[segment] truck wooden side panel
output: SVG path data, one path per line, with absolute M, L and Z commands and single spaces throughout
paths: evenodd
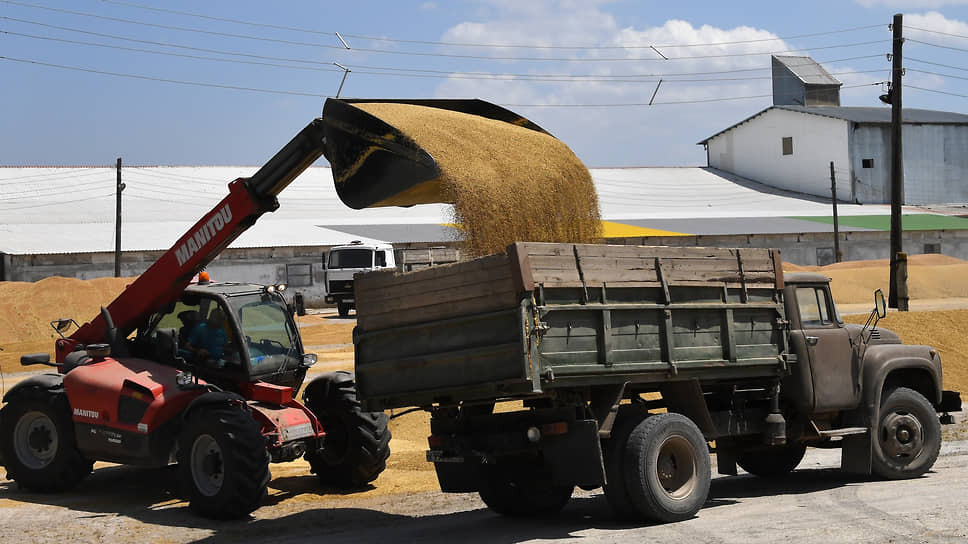
M 389 271 L 357 276 L 358 324 L 354 337 L 356 348 L 356 373 L 361 397 L 374 409 L 544 394 L 556 388 L 619 383 L 641 383 L 688 379 L 713 380 L 777 375 L 785 364 L 786 344 L 784 312 L 777 295 L 783 278 L 776 251 L 753 249 L 681 248 L 528 243 L 516 243 L 504 254 L 408 273 Z

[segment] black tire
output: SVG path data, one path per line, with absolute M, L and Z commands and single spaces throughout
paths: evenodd
M 792 443 L 781 446 L 764 447 L 746 450 L 736 451 L 736 462 L 742 469 L 751 474 L 763 478 L 778 478 L 788 474 L 796 468 L 805 456 L 806 446 L 801 443 Z
M 706 501 L 710 486 L 710 462 L 707 444 L 702 434 L 693 422 L 683 415 L 675 413 L 666 413 L 650 416 L 636 426 L 628 438 L 624 457 L 626 484 L 629 497 L 642 519 L 664 522 L 681 521 L 693 517 Z
M 270 476 L 269 465 L 270 457 L 259 425 L 248 411 L 241 407 L 221 404 L 198 407 L 190 414 L 179 436 L 177 457 L 179 477 L 193 511 L 204 517 L 218 519 L 231 519 L 246 516 L 260 506 L 265 496 Z
M 351 304 L 339 302 L 337 305 L 338 315 L 341 317 L 347 317 L 349 314 L 351 308 Z
M 606 499 L 618 518 L 630 520 L 638 519 L 639 515 L 628 494 L 625 479 L 624 458 L 628 437 L 638 424 L 649 415 L 646 409 L 635 410 L 634 405 L 620 406 L 618 415 L 610 436 L 605 442 L 603 449 L 604 461 L 606 473 L 606 483 L 603 488 Z
M 386 469 L 386 461 L 390 454 L 389 443 L 391 436 L 388 426 L 388 416 L 382 412 L 364 412 L 357 398 L 354 374 L 344 370 L 321 375 L 308 384 L 303 395 L 304 403 L 320 421 L 326 436 L 323 450 L 306 452 L 306 459 L 322 484 L 350 488 L 360 488 L 376 479 Z
M 548 516 L 558 513 L 569 500 L 574 490 L 574 485 L 557 484 L 552 481 L 551 476 L 544 468 L 532 460 L 519 461 L 515 459 L 500 463 L 483 465 L 479 496 L 490 509 L 502 515 L 518 517 L 525 516 Z
M 7 478 L 14 480 L 25 489 L 40 492 L 62 491 L 74 487 L 92 471 L 93 462 L 83 457 L 77 448 L 70 407 L 65 395 L 38 389 L 24 391 L 10 399 L 0 413 L 0 447 L 6 467 Z
M 916 391 L 904 387 L 885 392 L 881 402 L 878 420 L 874 429 L 872 471 L 877 475 L 886 479 L 906 479 L 921 476 L 933 466 L 939 454 L 942 440 L 940 421 L 933 407 L 925 397 Z

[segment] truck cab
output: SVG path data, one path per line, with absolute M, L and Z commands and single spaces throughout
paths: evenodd
M 336 304 L 340 317 L 348 316 L 350 310 L 355 308 L 354 274 L 376 270 L 391 269 L 396 267 L 392 244 L 380 243 L 369 244 L 356 240 L 346 245 L 333 247 L 323 258 L 326 293 L 324 301 L 328 304 Z

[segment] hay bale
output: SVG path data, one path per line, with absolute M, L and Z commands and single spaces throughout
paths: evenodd
M 442 174 L 440 180 L 444 201 L 453 203 L 453 221 L 462 231 L 464 251 L 472 257 L 503 252 L 506 246 L 515 241 L 594 243 L 601 240 L 601 222 L 596 192 L 591 176 L 587 169 L 565 144 L 551 136 L 504 122 L 449 110 L 405 104 L 385 103 L 359 103 L 357 107 L 389 123 L 416 142 L 434 157 Z

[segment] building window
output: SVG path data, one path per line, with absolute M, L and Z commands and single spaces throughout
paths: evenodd
M 924 243 L 923 254 L 941 254 L 941 242 L 937 243 Z
M 862 159 L 862 168 L 866 169 L 870 169 L 874 167 L 874 160 L 872 159 Z
M 793 137 L 782 137 L 782 155 L 793 155 Z
M 312 268 L 311 264 L 287 264 L 286 267 L 287 284 L 292 287 L 306 287 L 312 285 Z

